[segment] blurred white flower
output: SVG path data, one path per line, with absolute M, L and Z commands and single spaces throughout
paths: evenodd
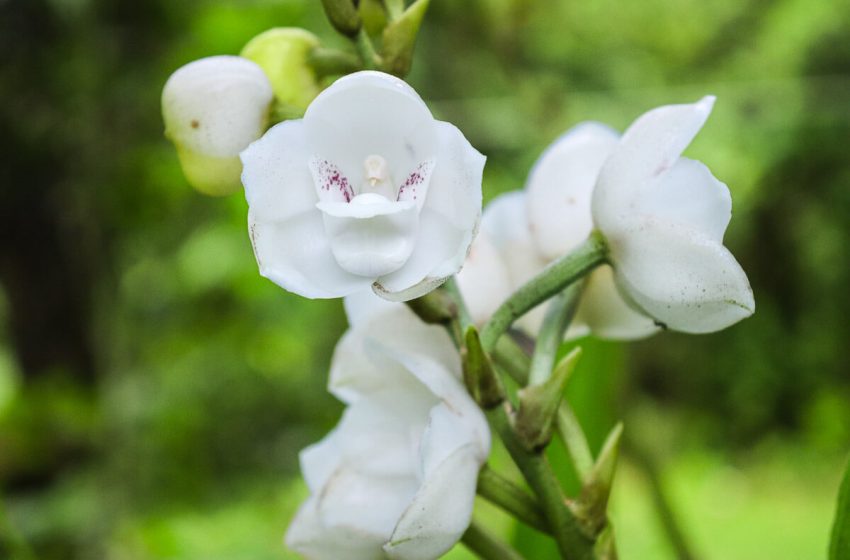
M 457 279 L 474 320 L 482 324 L 512 292 L 540 272 L 551 262 L 573 250 L 587 239 L 593 228 L 590 206 L 593 187 L 602 164 L 617 144 L 618 136 L 612 129 L 596 123 L 585 123 L 572 128 L 547 148 L 532 168 L 524 190 L 505 194 L 494 199 L 483 212 L 481 232 L 474 243 L 467 262 Z M 576 316 L 566 336 L 572 338 L 592 332 L 598 337 L 621 340 L 642 338 L 659 330 L 652 319 L 632 309 L 617 292 L 609 265 L 602 265 L 591 273 L 587 279 Z M 531 334 L 537 334 L 546 307 L 542 304 L 520 319 L 517 324 Z
M 607 239 L 616 282 L 622 293 L 646 313 L 673 330 L 694 333 L 713 332 L 727 327 L 752 314 L 756 306 L 746 274 L 723 244 L 723 237 L 731 216 L 731 197 L 727 186 L 716 179 L 704 164 L 680 156 L 706 121 L 715 100 L 711 96 L 693 104 L 664 106 L 648 112 L 637 119 L 625 133 L 602 167 L 592 197 L 593 222 Z
M 286 544 L 308 558 L 318 560 L 398 558 L 412 560 L 437 558 L 450 549 L 459 539 L 470 523 L 479 469 L 489 454 L 490 436 L 486 421 L 462 385 L 459 355 L 444 329 L 423 324 L 402 304 L 372 305 L 379 298 L 367 292 L 345 301 L 352 326 L 336 347 L 331 368 L 330 391 L 348 405 L 339 424 L 325 439 L 301 452 L 301 467 L 311 495 L 301 507 L 286 535 Z
M 366 70 L 339 79 L 310 104 L 303 119 L 279 123 L 242 153 L 244 170 L 242 178 L 249 206 L 249 229 L 261 273 L 287 290 L 309 298 L 334 298 L 356 293 L 370 286 L 384 298 L 401 301 L 426 294 L 460 269 L 475 233 L 480 215 L 482 170 L 485 160 L 453 125 L 435 120 L 417 93 L 404 82 L 387 74 Z
M 165 84 L 162 95 L 162 108 L 166 136 L 175 144 L 184 174 L 191 185 L 201 192 L 214 195 L 229 194 L 241 188 L 240 176 L 242 168 L 238 153 L 263 134 L 267 125 L 273 94 L 271 84 L 260 67 L 247 59 L 235 56 L 214 56 L 193 61 L 175 71 Z
M 636 339 L 653 334 L 660 323 L 674 330 L 696 333 L 718 331 L 753 313 L 754 300 L 746 275 L 721 241 L 731 215 L 731 198 L 727 187 L 712 176 L 703 164 L 679 157 L 706 120 L 715 99 L 707 97 L 695 104 L 660 107 L 640 117 L 620 139 L 614 130 L 597 123 L 585 123 L 568 131 L 545 151 L 532 170 L 524 192 L 509 193 L 494 200 L 483 213 L 482 230 L 458 279 L 475 320 L 483 323 L 512 290 L 517 288 L 542 270 L 544 266 L 580 245 L 595 227 L 603 233 L 609 245 L 611 266 L 603 265 L 590 273 L 575 320 L 567 336 L 578 336 L 589 331 L 603 338 Z M 517 322 L 533 334 L 542 320 L 542 305 Z

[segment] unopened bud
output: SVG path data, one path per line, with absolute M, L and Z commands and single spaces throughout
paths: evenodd
M 529 386 L 519 391 L 519 399 L 520 403 L 515 422 L 518 438 L 529 451 L 536 451 L 545 447 L 551 439 L 553 431 L 556 414 L 563 397 L 567 382 L 575 368 L 581 353 L 581 348 L 576 348 L 557 364 L 549 378 L 541 384 Z
M 607 508 L 616 468 L 623 429 L 622 423 L 618 423 L 611 431 L 605 441 L 593 468 L 584 484 L 578 499 L 570 504 L 571 509 L 587 535 L 595 538 L 607 526 Z
M 429 4 L 430 0 L 417 0 L 409 6 L 399 18 L 392 22 L 384 29 L 381 54 L 384 61 L 384 66 L 386 70 L 398 76 L 405 76 L 410 70 L 416 38 Z
M 263 134 L 268 123 L 270 105 L 273 98 L 271 85 L 260 67 L 251 61 L 235 56 L 215 56 L 193 61 L 174 72 L 165 85 L 162 96 L 162 108 L 166 136 L 175 144 L 184 174 L 191 185 L 201 192 L 211 195 L 226 195 L 241 189 L 241 165 L 239 153 Z
M 298 28 L 273 28 L 256 36 L 247 43 L 241 52 L 241 56 L 254 62 L 262 68 L 271 83 L 277 102 L 287 112 L 303 112 L 318 94 L 320 90 L 316 73 L 309 62 L 310 52 L 319 45 L 319 39 L 308 31 Z
M 361 26 L 361 20 L 353 0 L 321 0 L 327 16 L 334 28 L 341 33 L 349 36 L 353 36 L 357 34 Z
M 489 410 L 501 405 L 505 400 L 505 391 L 500 379 L 489 358 L 483 349 L 477 330 L 473 327 L 469 327 L 466 332 L 464 346 L 462 350 L 462 357 L 464 381 L 469 392 L 482 409 Z

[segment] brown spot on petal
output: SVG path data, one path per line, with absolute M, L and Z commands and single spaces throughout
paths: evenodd
M 197 119 L 193 119 L 190 124 L 192 129 L 197 129 L 200 127 L 200 123 Z

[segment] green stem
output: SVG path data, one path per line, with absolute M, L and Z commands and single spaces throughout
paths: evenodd
M 481 330 L 481 340 L 485 351 L 492 351 L 498 340 L 506 331 L 514 321 L 542 302 L 558 293 L 605 261 L 607 257 L 607 247 L 603 236 L 597 232 L 593 232 L 587 241 L 570 253 L 547 266 L 543 271 L 513 293 L 497 310 Z
M 491 425 L 500 436 L 508 451 L 539 499 L 544 513 L 552 530 L 562 558 L 573 560 L 591 560 L 593 555 L 593 542 L 584 535 L 576 519 L 567 506 L 566 497 L 550 465 L 543 454 L 526 450 L 518 440 L 511 425 L 507 403 L 485 411 Z
M 318 47 L 309 52 L 308 62 L 316 73 L 318 77 L 347 74 L 355 72 L 362 69 L 362 65 L 357 56 L 351 53 L 329 48 Z
M 649 483 L 650 490 L 655 507 L 662 523 L 663 528 L 669 540 L 675 551 L 676 557 L 680 560 L 694 560 L 696 557 L 692 552 L 683 531 L 680 526 L 663 486 L 657 466 L 654 460 L 648 453 L 633 443 L 627 448 L 632 458 L 643 473 Z
M 552 533 L 537 501 L 523 489 L 485 465 L 479 473 L 477 492 L 480 496 L 503 509 L 524 523 L 542 532 Z
M 594 465 L 593 455 L 586 437 L 571 406 L 565 399 L 561 404 L 556 419 L 556 428 L 566 447 L 577 473 L 582 481 L 586 481 Z M 509 337 L 501 337 L 497 343 L 493 353 L 496 363 L 521 386 L 525 386 L 528 380 L 529 362 L 529 356 Z
M 354 39 L 355 46 L 360 56 L 364 68 L 373 70 L 380 69 L 381 65 L 381 58 L 377 53 L 372 42 L 365 29 L 361 27 Z
M 565 332 L 575 315 L 584 283 L 576 282 L 552 299 L 547 308 L 535 345 L 528 377 L 528 385 L 538 385 L 544 383 L 551 375 L 554 365 L 557 351 L 563 340 Z
M 582 482 L 587 482 L 594 466 L 594 461 L 588 441 L 572 408 L 565 400 L 560 406 L 556 418 L 556 428 L 565 446 L 577 473 Z
M 386 10 L 388 16 L 391 21 L 397 20 L 404 13 L 405 9 L 405 4 L 404 0 L 384 0 L 384 6 Z
M 463 535 L 461 539 L 465 546 L 482 559 L 487 560 L 524 560 L 521 555 L 507 544 L 497 539 L 473 520 L 469 527 Z

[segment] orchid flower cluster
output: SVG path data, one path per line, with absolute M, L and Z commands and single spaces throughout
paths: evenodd
M 174 142 L 187 180 L 203 193 L 222 195 L 243 187 L 248 204 L 248 231 L 260 273 L 287 291 L 308 298 L 343 298 L 350 327 L 337 345 L 330 366 L 329 391 L 347 406 L 338 426 L 321 441 L 300 452 L 301 466 L 310 494 L 286 532 L 286 545 L 311 559 L 437 559 L 461 540 L 485 558 L 520 558 L 514 550 L 472 520 L 476 493 L 522 521 L 554 538 L 564 558 L 615 558 L 614 540 L 606 509 L 622 427 L 615 428 L 595 458 L 562 393 L 579 354 L 576 350 L 556 364 L 555 354 L 563 340 L 589 335 L 620 340 L 644 338 L 664 329 L 703 334 L 725 328 L 754 313 L 754 299 L 745 273 L 722 241 L 732 213 L 730 191 L 702 163 L 680 156 L 711 114 L 714 98 L 656 108 L 639 117 L 622 135 L 600 123 L 577 124 L 547 148 L 531 171 L 524 189 L 498 196 L 482 211 L 482 175 L 486 160 L 454 125 L 436 120 L 415 90 L 396 75 L 405 74 L 427 0 L 412 3 L 386 2 L 381 52 L 375 49 L 351 1 L 324 1 L 329 20 L 356 45 L 357 55 L 324 49 L 316 37 L 301 29 L 273 29 L 253 39 L 239 56 L 216 56 L 192 62 L 176 71 L 165 85 L 162 102 L 167 137 Z M 543 451 L 558 433 L 585 487 L 579 496 L 566 497 Z M 526 480 L 528 490 L 488 466 L 492 431 L 498 435 Z M 515 340 L 518 331 L 537 341 L 531 354 Z

